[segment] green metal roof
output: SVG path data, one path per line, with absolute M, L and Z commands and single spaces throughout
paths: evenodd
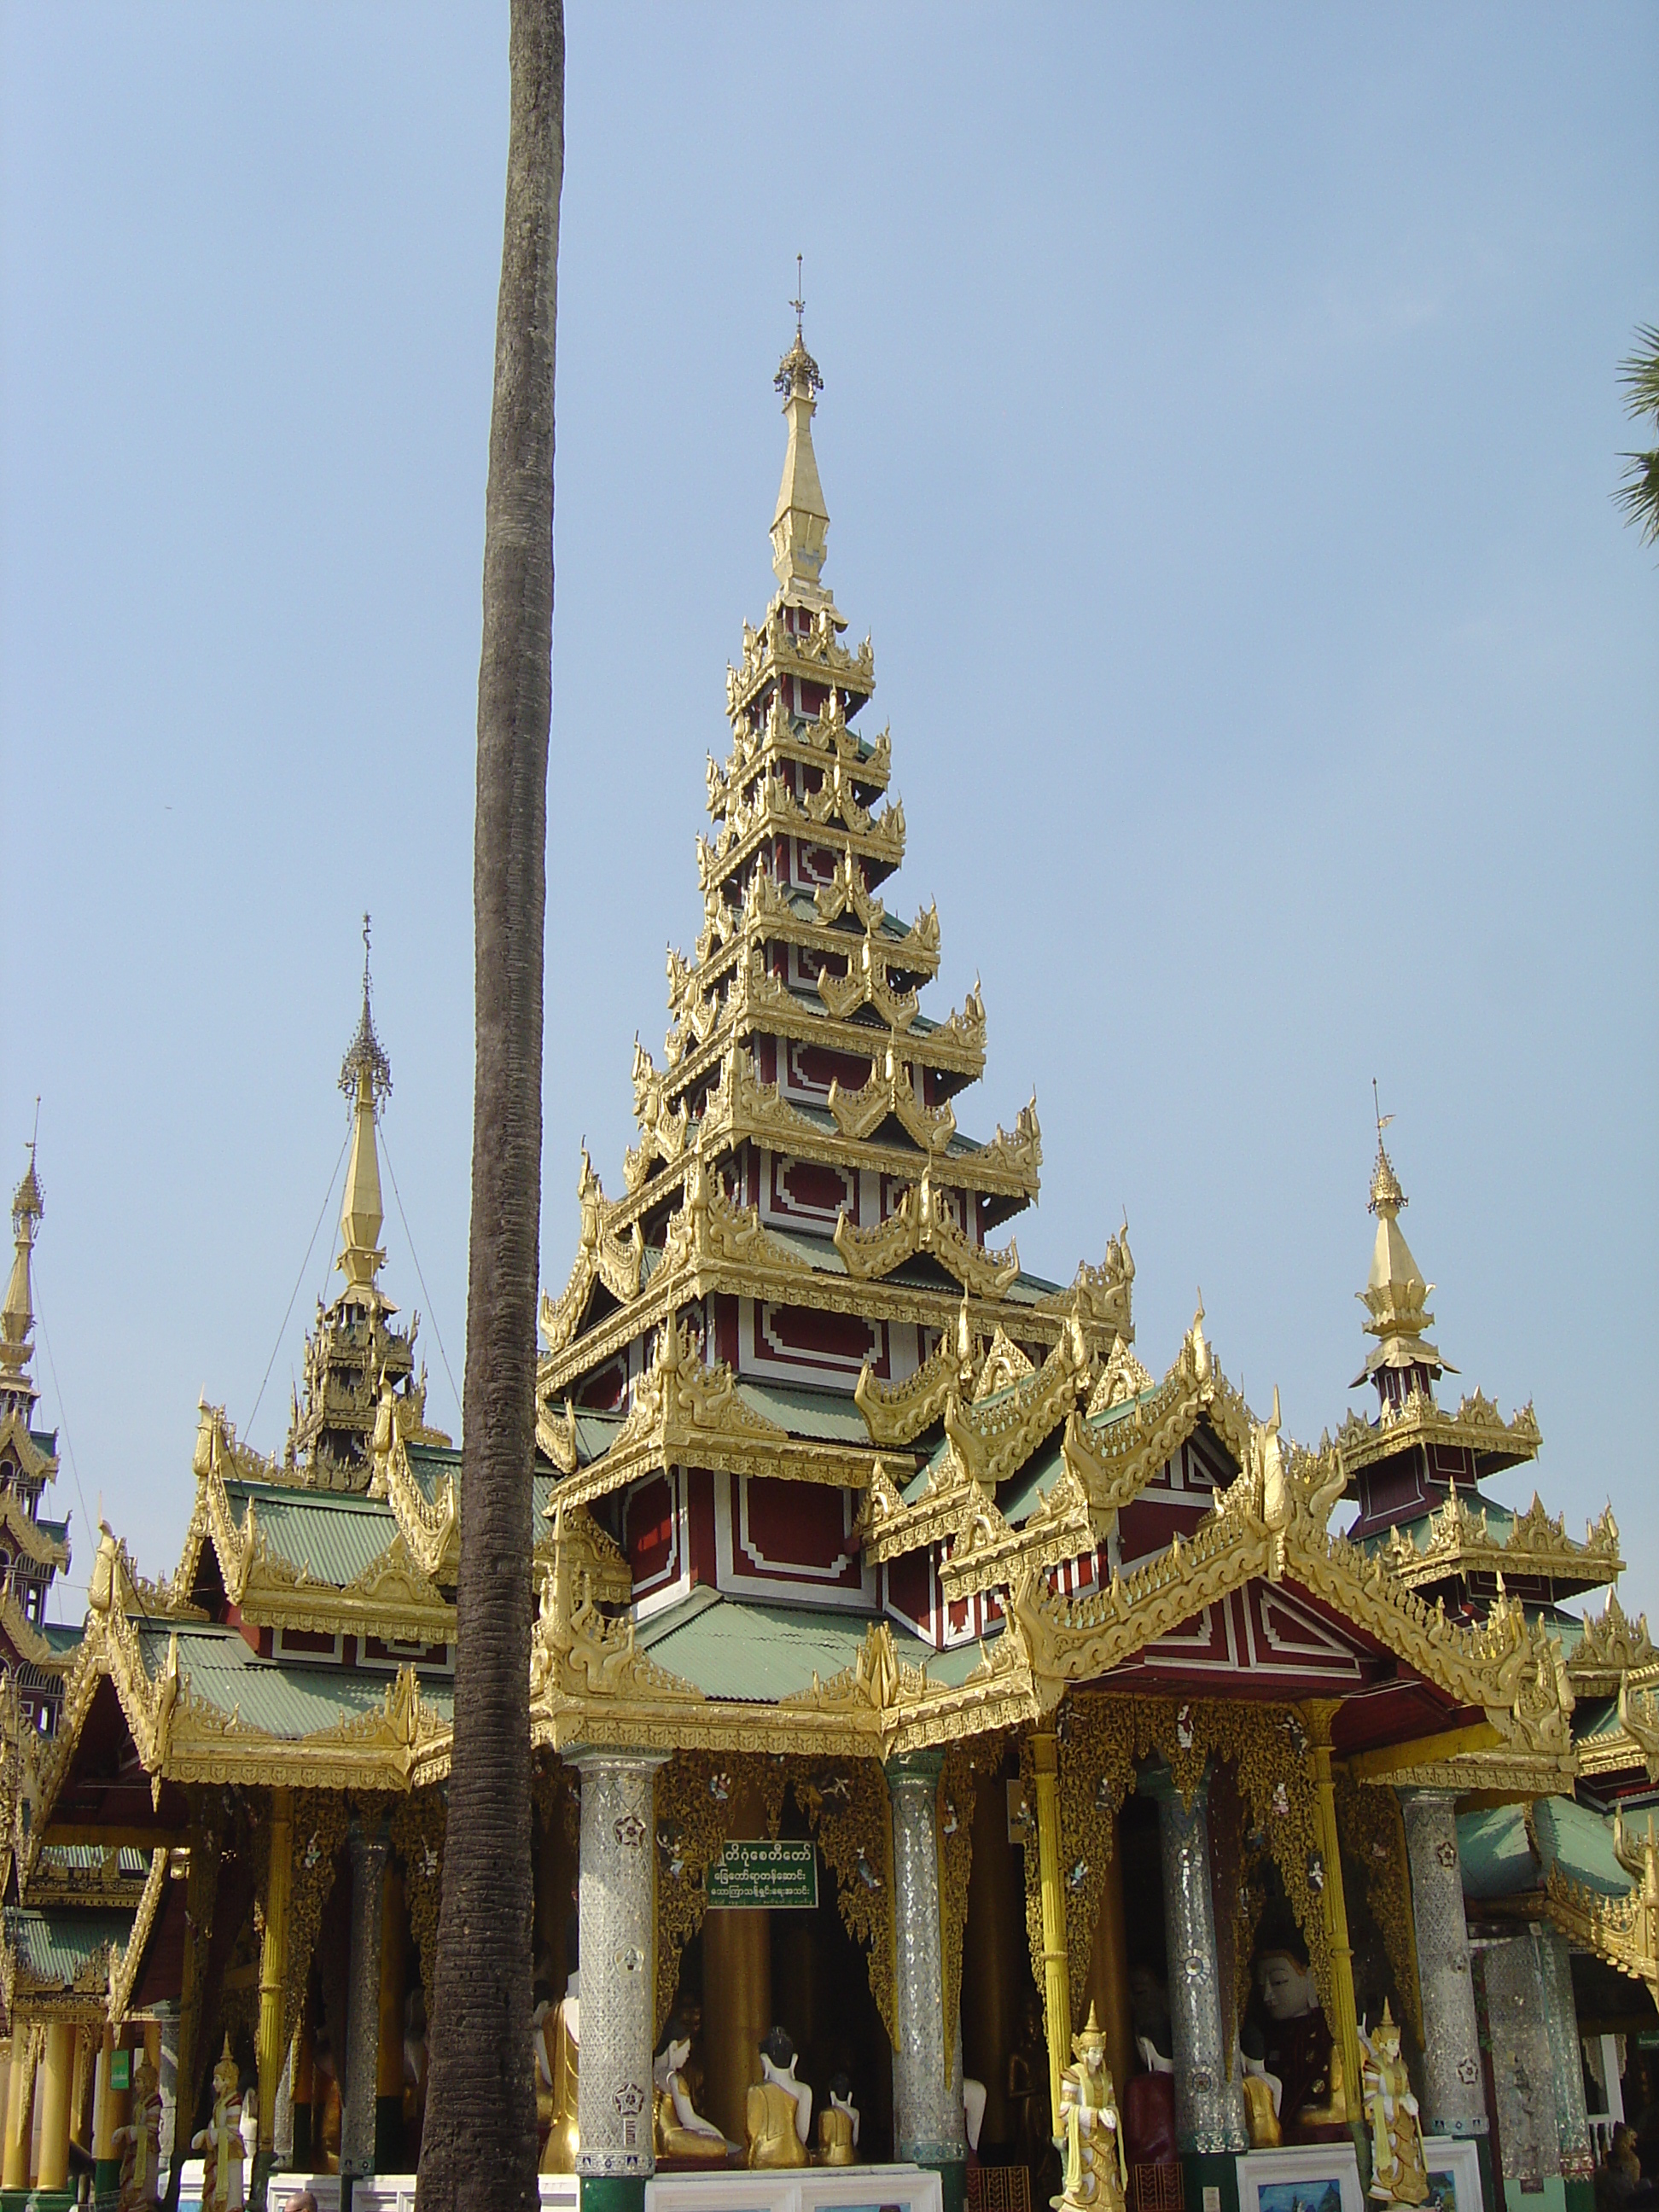
M 703 1589 L 640 1626 L 637 1639 L 658 1663 L 693 1683 L 709 1698 L 771 1703 L 810 1688 L 814 1674 L 823 1681 L 853 1663 L 876 1616 L 820 1607 L 732 1601 Z M 937 1661 L 933 1647 L 891 1623 L 901 1662 Z
M 755 1411 L 799 1437 L 866 1449 L 871 1448 L 870 1432 L 862 1413 L 850 1393 L 775 1383 L 745 1381 L 738 1385 L 738 1395 Z
M 100 1873 L 104 1859 L 103 1847 L 92 1845 L 47 1845 L 41 1850 L 39 1864 L 43 1871 L 79 1872 Z M 123 1847 L 118 1851 L 118 1871 L 125 1879 L 146 1877 L 149 1870 L 149 1854 L 138 1850 Z
M 179 1634 L 180 1672 L 194 1693 L 228 1715 L 235 1713 L 244 1726 L 282 1740 L 295 1741 L 367 1713 L 381 1704 L 394 1675 L 390 1672 L 262 1660 L 235 1629 L 202 1624 L 153 1620 L 138 1624 L 139 1640 L 147 1670 L 154 1678 L 166 1665 L 170 1634 Z M 453 1686 L 447 1677 L 422 1674 L 420 1686 L 422 1700 L 447 1718 L 453 1707 Z
M 358 1495 L 312 1491 L 270 1485 L 239 1482 L 226 1484 L 227 1495 L 240 1528 L 245 1521 L 246 1501 L 253 1502 L 258 1525 L 271 1553 L 313 1581 L 339 1589 L 346 1587 L 388 1550 L 398 1532 L 389 1504 Z
M 4 1914 L 5 1941 L 16 1956 L 19 1972 L 38 1986 L 68 1988 L 95 1954 L 107 1945 L 124 1949 L 133 1925 L 134 1911 L 71 1907 L 38 1909 L 8 1906 Z
M 1619 1897 L 1629 1893 L 1632 1880 L 1614 1856 L 1611 1822 L 1575 1800 L 1557 1796 L 1537 1799 L 1531 1808 L 1534 1850 L 1524 1807 L 1505 1806 L 1465 1814 L 1457 1819 L 1458 1840 L 1466 1896 L 1487 1900 L 1525 1894 L 1539 1888 L 1551 1869 L 1605 1895 Z
M 61 1655 L 76 1649 L 83 1639 L 83 1626 L 47 1621 L 40 1624 L 40 1632 L 45 1640 L 55 1653 Z

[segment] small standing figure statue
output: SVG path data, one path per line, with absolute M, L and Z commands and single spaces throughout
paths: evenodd
M 113 2131 L 111 2147 L 120 2154 L 121 2167 L 118 2203 L 118 2212 L 147 2212 L 158 2203 L 161 2130 L 162 2106 L 156 2072 L 145 2050 L 139 2050 L 133 2063 L 131 2112 L 129 2122 Z
M 1091 2003 L 1085 2028 L 1073 2038 L 1073 2062 L 1060 2075 L 1059 2143 L 1064 2158 L 1062 2194 L 1049 2200 L 1054 2212 L 1126 2212 L 1127 2166 L 1112 2074 L 1105 2061 L 1106 2040 Z
M 244 2212 L 243 2167 L 246 2149 L 240 2128 L 242 2106 L 239 2070 L 227 2033 L 222 2054 L 213 2073 L 214 2101 L 209 2127 L 191 2137 L 191 2148 L 204 2152 L 203 2212 Z
M 1364 2109 L 1372 2143 L 1371 2197 L 1379 2202 L 1417 2206 L 1427 2201 L 1429 2191 L 1419 2107 L 1401 2051 L 1399 2030 L 1387 2001 L 1374 2034 L 1368 2037 L 1361 2027 Z

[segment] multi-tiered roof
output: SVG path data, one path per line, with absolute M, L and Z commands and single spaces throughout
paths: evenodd
M 0 1316 L 0 1668 L 8 1675 L 21 1717 L 34 1729 L 49 1733 L 55 1728 L 63 1697 L 64 1650 L 75 1634 L 47 1623 L 47 1601 L 53 1580 L 70 1563 L 69 1523 L 41 1516 L 46 1485 L 55 1480 L 58 1465 L 56 1432 L 34 1428 L 39 1392 L 31 1375 L 34 1315 L 32 1267 L 34 1243 L 46 1211 L 31 1143 L 28 1166 L 12 1198 L 15 1257 Z

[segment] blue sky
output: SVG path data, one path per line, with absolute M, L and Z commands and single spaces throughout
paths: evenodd
M 1505 1408 L 1534 1398 L 1546 1437 L 1538 1480 L 1571 1527 L 1612 1497 L 1626 1541 L 1629 1603 L 1655 1605 L 1656 682 L 1659 574 L 1609 497 L 1628 446 L 1615 370 L 1638 321 L 1659 319 L 1659 15 L 1652 8 L 571 9 L 562 282 L 543 1257 L 556 1290 L 574 1249 L 578 1139 L 614 1191 L 631 1133 L 629 1064 L 665 1027 L 663 948 L 690 945 L 706 752 L 724 753 L 724 665 L 772 589 L 766 530 L 783 448 L 772 376 L 805 254 L 808 339 L 825 373 L 817 447 L 832 518 L 828 574 L 855 636 L 873 633 L 877 723 L 890 721 L 909 858 L 890 903 L 938 901 L 945 939 L 939 1012 L 983 978 L 991 1049 L 963 1126 L 988 1134 L 1036 1086 L 1045 1194 L 1017 1227 L 1031 1267 L 1068 1278 L 1127 1211 L 1140 1352 L 1160 1371 L 1201 1286 L 1223 1364 L 1306 1438 L 1341 1419 L 1363 1352 L 1371 1078 L 1411 1199 L 1405 1224 L 1436 1297 L 1443 1349 Z M 413 1249 L 387 1183 L 391 1293 L 429 1310 L 459 1374 L 471 1105 L 471 811 L 484 471 L 506 134 L 505 9 L 5 7 L 0 11 L 0 1164 L 15 1181 L 39 1093 L 45 1411 L 68 1436 L 58 1504 L 74 1510 L 80 1583 L 99 1494 L 149 1572 L 176 1560 L 191 1494 L 197 1396 L 280 1443 L 303 1322 L 326 1284 L 326 1222 L 301 1266 L 345 1129 L 334 1084 L 356 1015 L 360 915 L 375 915 L 377 1012 L 397 1090 L 385 1123 Z M 422 1323 L 437 1419 L 457 1417 L 430 1322 Z

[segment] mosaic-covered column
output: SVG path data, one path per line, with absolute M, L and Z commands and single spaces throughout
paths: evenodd
M 1423 2125 L 1427 2134 L 1456 2137 L 1479 2137 L 1488 2133 L 1476 2009 L 1452 1791 L 1403 1789 L 1400 1795 L 1410 1872 L 1417 1962 L 1425 2029 Z
M 937 1801 L 944 1754 L 933 1751 L 914 1753 L 887 1763 L 886 1771 L 891 1801 L 894 1888 L 893 1897 L 897 2044 L 894 2052 L 894 2126 L 896 2156 L 940 2169 L 945 2180 L 946 2209 L 965 2199 L 966 2154 L 961 2096 L 951 2088 L 957 2022 L 945 2022 L 938 1848 Z
M 572 1759 L 581 1776 L 579 1960 L 580 1975 L 578 2171 L 584 2208 L 642 2206 L 645 2182 L 654 2171 L 652 2067 L 654 2017 L 655 1901 L 653 1778 L 667 1754 L 632 1751 L 578 1750 Z
M 1158 1767 L 1145 1776 L 1140 1788 L 1156 1800 L 1158 1812 L 1178 2147 L 1185 2154 L 1235 2154 L 1250 2148 L 1242 2086 L 1229 2077 L 1218 1980 L 1218 1950 L 1211 1882 L 1206 1782 L 1200 1784 L 1188 1809 L 1167 1767 Z
M 1559 2174 L 1561 2165 L 1549 2026 L 1540 1960 L 1530 1928 L 1480 1948 L 1503 2181 L 1522 2186 L 1544 2184 Z
M 374 2170 L 376 2085 L 384 1880 L 390 1847 L 384 1830 L 368 1830 L 354 1821 L 349 1837 L 352 1876 L 345 2071 L 342 2089 L 340 2171 L 343 2177 L 372 2174 Z
M 1557 2129 L 1561 2169 L 1571 2207 L 1579 2196 L 1585 2204 L 1593 2203 L 1595 2163 L 1583 2092 L 1583 2078 L 1568 1942 L 1562 1932 L 1549 1923 L 1534 1925 L 1544 1993 L 1556 2100 Z

